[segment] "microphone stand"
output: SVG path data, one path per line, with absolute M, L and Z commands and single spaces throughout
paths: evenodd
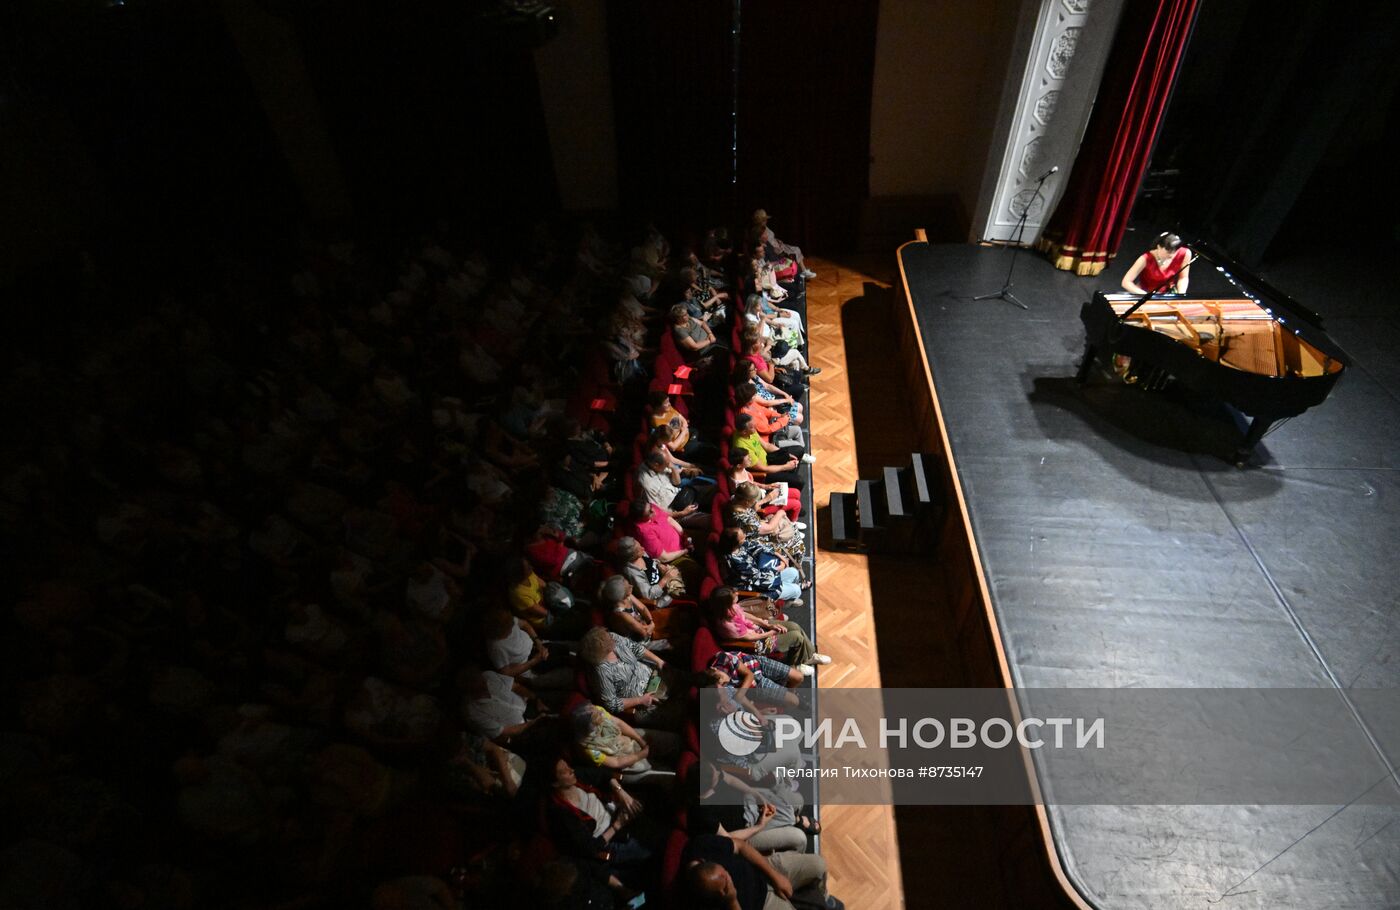
M 1022 240 L 1031 205 L 1039 195 L 1044 183 L 1049 176 L 1057 171 L 1058 166 L 1045 173 L 1038 179 L 1034 192 L 1026 204 L 1018 221 L 1015 244 L 1004 284 L 998 292 L 976 296 L 971 299 L 977 301 L 999 299 L 1012 303 L 1024 310 L 1029 310 L 1028 306 L 1011 293 L 1013 272 L 1017 256 L 1022 246 Z

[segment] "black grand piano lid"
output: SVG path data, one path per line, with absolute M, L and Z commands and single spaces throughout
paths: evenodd
M 1325 332 L 1321 315 L 1297 302 L 1265 281 L 1206 239 L 1181 233 L 1183 243 L 1200 258 L 1193 263 L 1193 277 L 1202 266 L 1215 269 L 1223 275 L 1224 279 L 1247 296 L 1255 300 L 1278 320 L 1282 326 L 1316 349 L 1325 356 L 1339 362 L 1345 367 L 1350 365 L 1351 359 Z

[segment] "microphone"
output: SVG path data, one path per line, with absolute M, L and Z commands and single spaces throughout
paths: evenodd
M 1048 177 L 1058 172 L 1059 170 L 1058 164 L 1057 166 L 1053 166 L 1041 176 L 1038 180 L 1041 181 L 1048 179 Z

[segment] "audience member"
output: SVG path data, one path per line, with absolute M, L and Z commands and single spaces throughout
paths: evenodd
M 767 517 L 759 512 L 760 504 L 770 495 L 753 483 L 742 483 L 736 487 L 728 506 L 728 523 L 741 529 L 749 536 L 787 560 L 789 564 L 798 566 L 805 578 L 805 570 L 802 562 L 806 556 L 806 540 L 802 533 L 803 528 L 789 519 L 786 513 L 780 510 Z
M 129 868 L 99 862 L 94 842 L 70 838 L 51 868 L 72 869 L 96 901 L 190 903 L 370 902 L 374 906 L 490 905 L 499 894 L 550 905 L 609 889 L 619 899 L 653 883 L 660 863 L 611 855 L 674 806 L 665 793 L 648 810 L 604 778 L 600 811 L 564 778 L 556 754 L 572 744 L 592 774 L 663 780 L 679 738 L 666 732 L 694 713 L 684 684 L 654 651 L 669 642 L 684 666 L 704 569 L 681 525 L 712 533 L 720 449 L 701 427 L 718 430 L 725 395 L 705 378 L 732 368 L 726 341 L 736 319 L 726 232 L 707 234 L 703 256 L 673 255 L 665 237 L 649 227 L 631 253 L 585 225 L 575 245 L 543 223 L 499 259 L 455 246 L 445 225 L 403 244 L 306 242 L 283 290 L 254 286 L 259 269 L 208 269 L 210 305 L 155 287 L 153 309 L 106 333 L 79 311 L 64 326 L 72 367 L 17 353 L 14 387 L 27 402 L 50 401 L 53 388 L 93 393 L 75 411 L 27 410 L 2 471 L 3 518 L 19 543 L 25 593 L 14 610 L 19 702 L 36 793 L 58 786 L 51 758 L 69 756 L 85 769 L 84 743 L 112 745 L 100 768 L 164 768 L 175 834 L 128 839 Z M 731 515 L 762 540 L 742 549 L 771 569 L 776 594 L 786 594 L 803 553 L 798 516 L 797 462 L 769 452 L 806 449 L 799 398 L 804 387 L 800 285 L 788 285 L 789 310 L 757 298 L 753 354 L 735 378 L 755 385 L 738 407 L 788 446 L 736 433 L 730 482 L 741 490 Z M 709 678 L 746 711 L 750 692 L 786 693 L 803 671 L 726 648 Z M 748 838 L 769 849 L 796 845 L 802 824 L 756 787 L 742 793 Z M 697 373 L 681 400 L 642 389 L 665 331 Z M 762 599 L 751 631 L 790 654 L 804 654 L 799 625 L 770 616 Z M 627 485 L 635 486 L 613 578 L 600 563 Z M 756 781 L 802 759 L 783 751 L 734 761 Z M 552 832 L 565 857 L 547 866 L 506 862 Z M 131 782 L 109 775 L 74 792 L 121 806 Z M 576 701 L 584 678 L 594 701 L 562 719 L 544 708 Z M 630 444 L 639 422 L 652 434 L 635 478 Z M 560 811 L 602 842 L 580 850 Z M 761 328 L 796 342 L 776 357 Z M 555 805 L 537 813 L 530 784 L 542 785 Z M 167 863 L 177 854 L 202 864 L 196 877 Z M 412 870 L 392 855 L 412 849 L 424 862 Z M 682 318 L 667 324 L 663 304 L 680 300 Z M 169 888 L 139 884 L 154 869 Z
M 637 469 L 635 478 L 639 495 L 656 505 L 666 509 L 671 516 L 686 527 L 707 528 L 709 524 L 708 507 L 715 494 L 715 488 L 710 485 L 681 486 L 680 469 L 672 466 L 665 455 L 655 452 L 647 455 Z
M 808 835 L 821 834 L 821 823 L 800 813 L 805 803 L 800 791 L 786 787 L 766 788 L 756 787 L 721 769 L 711 762 L 702 761 L 695 779 L 697 793 L 687 815 L 690 832 L 696 835 L 717 834 L 745 841 L 756 850 L 766 855 L 785 851 L 804 852 L 808 845 Z
M 794 666 L 805 676 L 812 675 L 811 666 L 829 664 L 831 659 L 826 655 L 818 653 L 801 625 L 789 619 L 765 619 L 741 608 L 737 590 L 723 586 L 714 590 L 706 604 L 706 619 L 717 639 L 727 642 L 752 642 L 757 654 L 780 653 L 787 664 Z M 728 529 L 726 535 L 738 529 Z M 727 673 L 732 679 L 737 673 Z
M 738 453 L 748 454 L 747 470 L 761 475 L 766 482 L 787 484 L 789 488 L 802 487 L 802 479 L 797 470 L 799 463 L 814 461 L 809 454 L 803 454 L 800 458 L 792 448 L 785 449 L 764 440 L 755 427 L 753 417 L 748 414 L 741 413 L 735 416 L 734 431 L 731 441 L 731 458 L 738 457 Z
M 794 907 L 794 895 L 810 893 L 817 906 L 837 910 L 844 906 L 826 892 L 826 864 L 822 857 L 810 854 L 789 852 L 776 853 L 766 858 L 747 841 L 713 834 L 702 834 L 690 839 L 683 855 L 685 891 L 693 906 L 747 910 L 781 910 Z
M 674 598 L 687 594 L 686 586 L 680 571 L 674 564 L 664 563 L 649 555 L 634 537 L 625 536 L 618 539 L 615 545 L 619 571 L 633 586 L 634 593 L 658 608 L 668 608 Z M 647 503 L 648 510 L 656 508 Z
M 755 244 L 761 247 L 766 257 L 774 261 L 789 257 L 801 272 L 803 278 L 811 279 L 816 277 L 815 273 L 806 267 L 802 252 L 798 247 L 787 244 L 777 239 L 770 227 L 770 218 L 766 210 L 759 208 L 752 214 L 751 231 Z
M 579 658 L 588 669 L 589 680 L 595 701 L 615 716 L 628 712 L 643 726 L 675 727 L 685 706 L 683 698 L 672 698 L 663 660 L 652 651 L 602 627 L 594 627 L 585 634 L 580 643 Z
M 685 530 L 681 524 L 669 511 L 645 498 L 637 498 L 630 503 L 628 515 L 635 538 L 642 546 L 646 555 L 679 572 L 684 590 L 692 592 L 698 591 L 699 578 L 702 570 L 699 564 L 692 556 L 692 548 L 685 538 Z

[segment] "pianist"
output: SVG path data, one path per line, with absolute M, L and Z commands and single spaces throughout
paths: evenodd
M 1165 232 L 1157 237 L 1153 248 L 1137 258 L 1122 280 L 1122 287 L 1129 292 L 1141 295 L 1149 292 L 1186 294 L 1189 280 L 1190 253 L 1176 234 Z

